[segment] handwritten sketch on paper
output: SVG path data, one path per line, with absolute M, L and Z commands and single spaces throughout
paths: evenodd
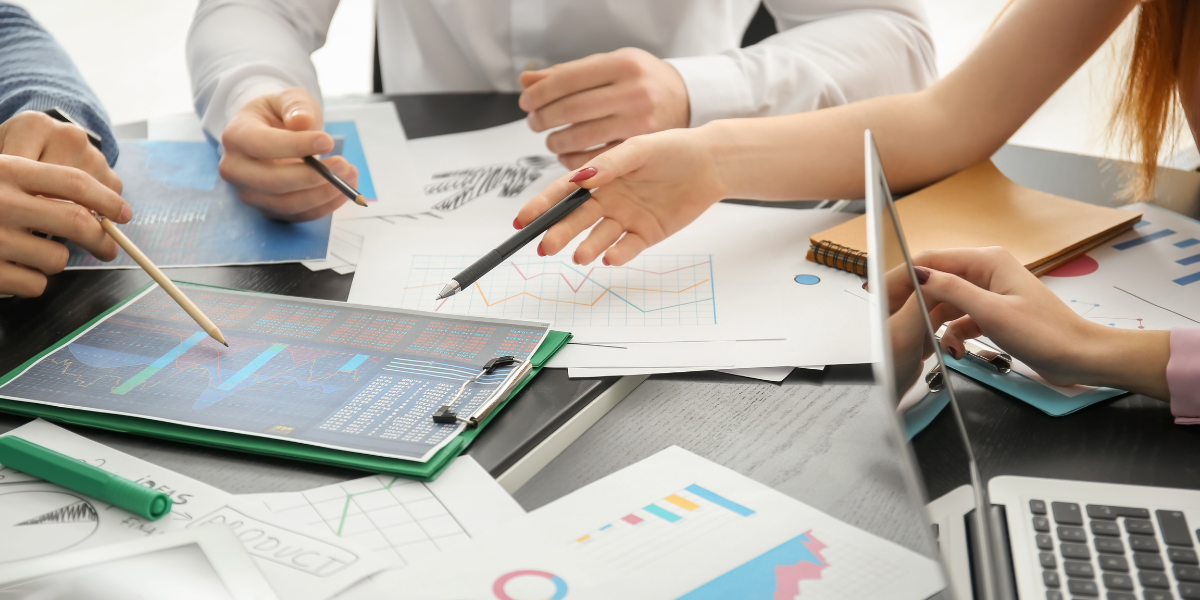
M 548 167 L 559 164 L 553 156 L 545 155 L 522 156 L 513 163 L 506 163 L 434 173 L 433 182 L 425 185 L 426 197 L 450 194 L 436 202 L 432 209 L 440 211 L 453 211 L 480 197 L 498 190 L 499 197 L 513 197 L 519 195 L 532 183 L 540 178 Z

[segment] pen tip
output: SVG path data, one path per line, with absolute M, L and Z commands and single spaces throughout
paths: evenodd
M 355 203 L 363 207 L 367 207 L 367 202 L 365 196 L 359 194 L 355 199 Z

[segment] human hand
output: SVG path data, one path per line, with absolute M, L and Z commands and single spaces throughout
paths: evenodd
M 90 141 L 85 131 L 77 125 L 59 121 L 42 112 L 26 111 L 15 115 L 0 125 L 0 154 L 19 157 L 50 164 L 78 168 L 118 194 L 122 191 L 122 184 L 119 178 L 108 165 L 105 157 Z
M 108 261 L 116 257 L 118 250 L 116 243 L 104 232 L 92 211 L 123 224 L 132 218 L 132 209 L 115 191 L 81 169 L 50 164 L 16 156 L 0 156 L 0 294 L 33 297 L 41 295 L 47 285 L 47 276 L 65 269 L 69 253 L 65 245 L 33 234 L 39 232 L 69 239 L 101 260 Z
M 568 169 L 576 169 L 598 154 L 633 136 L 675 128 L 687 128 L 690 121 L 690 105 L 686 86 L 678 71 L 668 63 L 641 49 L 623 48 L 612 52 L 597 54 L 537 71 L 526 71 L 519 76 L 524 91 L 519 100 L 520 107 L 528 113 L 528 121 L 533 131 L 540 132 L 566 125 L 570 126 L 550 134 L 546 145 Z
M 929 274 L 921 287 L 930 305 L 947 304 L 968 315 L 952 321 L 942 339 L 942 346 L 955 357 L 964 355 L 962 341 L 984 335 L 1052 383 L 1060 385 L 1082 384 L 1112 387 L 1164 399 L 1169 397 L 1165 376 L 1165 368 L 1170 355 L 1169 332 L 1119 329 L 1103 326 L 1079 316 L 1003 248 L 939 250 L 922 253 L 914 258 L 914 263 Z
M 327 153 L 334 148 L 333 138 L 322 130 L 322 115 L 320 106 L 308 92 L 300 88 L 293 88 L 274 94 L 267 94 L 253 99 L 241 108 L 226 127 L 221 139 L 225 150 L 219 166 L 221 176 L 234 186 L 242 200 L 271 218 L 288 221 L 307 221 L 320 218 L 336 210 L 348 199 L 313 169 L 303 163 L 302 157 Z M 342 157 L 331 157 L 321 161 L 351 186 L 358 186 L 358 171 Z
M 888 320 L 889 336 L 893 351 L 896 383 L 901 396 L 921 377 L 925 362 L 938 348 L 930 335 L 920 310 L 920 305 L 913 291 L 912 279 L 906 266 L 902 264 L 885 273 L 884 283 L 887 288 L 887 300 L 890 313 Z M 965 316 L 962 311 L 947 303 L 929 303 L 928 298 L 926 307 L 929 311 L 929 318 L 935 331 L 947 322 Z M 923 277 L 927 280 L 928 270 L 919 267 L 916 271 L 919 283 Z M 950 349 L 952 356 L 962 356 L 954 349 Z
M 514 222 L 516 228 L 524 227 L 578 187 L 570 179 L 588 175 L 589 169 L 596 170 L 589 178 L 578 182 L 578 186 L 596 190 L 593 197 L 548 230 L 538 248 L 539 255 L 555 255 L 582 232 L 595 225 L 587 239 L 578 246 L 573 258 L 577 264 L 589 264 L 603 253 L 605 265 L 624 265 L 650 246 L 658 243 L 693 221 L 711 205 L 725 197 L 712 154 L 708 151 L 703 129 L 681 130 L 677 129 L 634 138 L 588 162 L 584 168 L 557 180 L 523 206 Z

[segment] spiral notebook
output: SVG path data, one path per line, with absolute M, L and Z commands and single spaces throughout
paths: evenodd
M 910 251 L 915 254 L 927 250 L 949 248 L 1003 246 L 1037 276 L 1051 271 L 1133 227 L 1142 217 L 1142 213 L 1088 204 L 1023 187 L 1005 177 L 991 161 L 985 161 L 897 201 L 896 208 L 906 233 Z M 807 257 L 811 261 L 862 275 L 866 275 L 866 216 L 861 216 L 812 236 Z

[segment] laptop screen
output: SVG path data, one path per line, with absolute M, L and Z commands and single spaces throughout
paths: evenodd
M 984 486 L 980 478 L 951 382 L 940 352 L 930 311 L 922 293 L 872 133 L 865 131 L 866 210 L 868 234 L 868 294 L 871 307 L 873 356 L 876 383 L 892 409 L 914 388 L 940 389 L 946 396 L 965 459 L 960 477 L 971 489 L 970 510 L 965 523 L 969 548 L 969 574 L 958 573 L 943 550 L 944 565 L 951 581 L 950 593 L 960 600 L 1008 597 L 995 577 L 992 515 Z M 917 469 L 910 447 L 904 446 L 910 455 L 907 462 L 912 468 L 912 479 L 918 480 Z M 946 545 L 945 535 L 939 535 L 939 544 Z

